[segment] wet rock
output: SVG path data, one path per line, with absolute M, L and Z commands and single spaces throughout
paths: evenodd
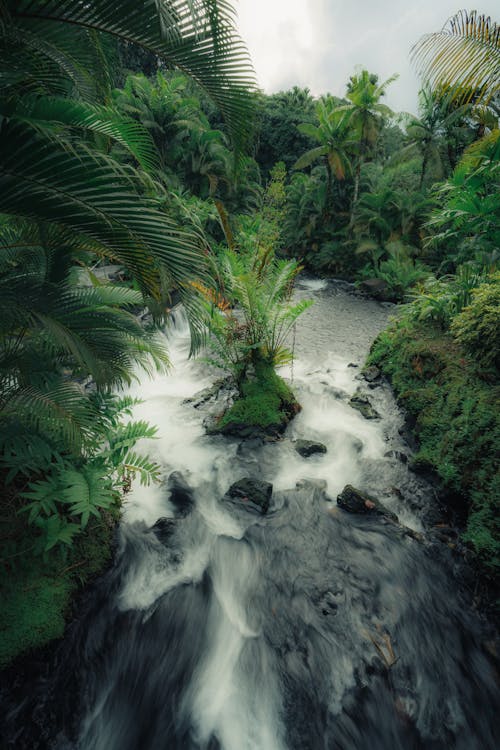
M 320 381 L 321 385 L 325 386 L 326 393 L 333 398 L 340 400 L 349 400 L 349 395 L 345 390 L 332 386 L 326 381 Z
M 230 486 L 225 496 L 233 500 L 237 500 L 246 506 L 259 511 L 263 514 L 267 513 L 273 489 L 273 485 L 268 482 L 248 477 L 239 480 Z
M 261 427 L 262 426 L 235 422 L 231 422 L 223 427 L 218 426 L 213 432 L 219 434 L 246 440 L 266 440 L 279 438 L 286 428 L 288 421 L 281 424 L 272 424 Z
M 363 378 L 369 383 L 372 383 L 380 378 L 381 374 L 381 370 L 373 365 L 365 367 L 362 373 Z
M 378 300 L 383 301 L 389 301 L 390 297 L 389 288 L 387 282 L 379 278 L 371 278 L 363 281 L 360 285 L 359 290 Z
M 246 440 L 242 442 L 238 445 L 237 451 L 237 455 L 240 457 L 248 459 L 248 458 L 253 456 L 253 453 L 264 445 L 264 439 L 260 436 L 255 438 Z
M 397 522 L 398 520 L 396 515 L 384 507 L 380 501 L 376 498 L 355 488 L 351 485 L 346 485 L 337 498 L 337 505 L 347 512 L 357 514 L 370 514 L 383 515 L 393 521 Z
M 319 492 L 325 500 L 331 502 L 332 500 L 326 493 L 327 484 L 326 480 L 320 479 L 314 479 L 302 478 L 296 482 L 295 489 L 302 490 L 307 489 L 313 492 Z
M 369 420 L 376 419 L 380 419 L 380 415 L 372 405 L 370 401 L 367 397 L 363 395 L 358 392 L 356 392 L 349 401 L 349 405 L 353 408 L 360 412 L 364 418 Z
M 390 450 L 384 454 L 385 459 L 386 458 L 392 458 L 396 459 L 405 464 L 408 462 L 408 456 L 402 452 L 397 450 Z
M 160 542 L 164 543 L 168 541 L 172 534 L 175 528 L 175 522 L 172 518 L 160 517 L 151 528 L 151 530 L 156 536 Z
M 210 401 L 223 397 L 226 402 L 228 397 L 234 398 L 237 391 L 230 378 L 225 378 L 217 381 L 211 386 L 200 391 L 193 396 L 184 400 L 182 404 L 188 404 L 198 409 Z
M 327 448 L 323 443 L 310 440 L 302 439 L 298 439 L 294 441 L 294 447 L 297 452 L 302 456 L 306 458 L 311 456 L 315 454 L 324 454 L 327 452 Z
M 170 474 L 167 485 L 170 492 L 170 501 L 175 507 L 179 515 L 184 516 L 188 515 L 191 511 L 194 503 L 193 492 L 184 478 L 181 472 L 174 471 Z

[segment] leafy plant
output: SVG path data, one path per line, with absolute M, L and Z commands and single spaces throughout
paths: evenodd
M 451 332 L 460 345 L 482 365 L 487 368 L 495 367 L 500 371 L 500 274 L 497 273 L 472 291 L 472 298 L 469 305 L 463 308 L 451 323 Z
M 94 428 L 79 452 L 69 453 L 61 438 L 45 436 L 45 444 L 49 447 L 51 460 L 49 464 L 42 459 L 38 465 L 32 463 L 29 467 L 29 475 L 42 474 L 42 478 L 29 482 L 29 489 L 20 493 L 20 497 L 28 502 L 21 507 L 21 513 L 26 513 L 28 522 L 36 527 L 39 533 L 36 549 L 46 552 L 59 544 L 71 545 L 75 536 L 86 527 L 91 516 L 99 518 L 102 512 L 119 502 L 123 489 L 127 489 L 133 477 L 138 476 L 143 485 L 159 479 L 160 467 L 146 456 L 142 456 L 134 452 L 135 445 L 141 439 L 154 437 L 157 429 L 142 421 L 123 422 L 123 416 L 131 414 L 131 407 L 140 402 L 126 398 L 122 399 L 113 394 L 96 394 L 87 398 L 89 406 L 100 419 L 94 423 Z M 1 460 L 5 468 L 11 468 L 8 454 Z M 27 434 L 24 441 L 25 451 L 33 444 Z M 8 446 L 10 441 L 3 435 L 1 443 Z M 16 466 L 19 471 L 26 472 L 26 467 Z M 18 445 L 22 447 L 23 441 L 19 434 Z M 11 470 L 11 481 L 17 476 Z
M 224 297 L 229 301 L 231 308 L 224 313 L 210 302 L 207 306 L 209 317 L 209 328 L 213 338 L 209 340 L 213 355 L 213 361 L 218 365 L 231 370 L 239 383 L 244 378 L 250 365 L 255 366 L 260 360 L 276 367 L 291 360 L 292 354 L 285 343 L 288 334 L 297 319 L 312 303 L 308 301 L 301 301 L 292 305 L 291 300 L 293 281 L 300 269 L 298 262 L 277 259 L 272 248 L 257 247 L 238 253 L 234 250 L 225 250 L 219 259 L 220 276 Z

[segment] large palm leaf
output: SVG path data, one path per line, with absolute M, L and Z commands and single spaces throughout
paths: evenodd
M 469 12 L 462 10 L 449 19 L 441 31 L 423 36 L 412 50 L 412 57 L 423 77 L 435 87 L 450 95 L 456 100 L 463 103 L 472 101 L 484 104 L 489 102 L 500 92 L 500 26 L 485 15 L 480 15 L 474 10 Z
M 193 276 L 197 277 L 203 273 L 202 258 L 194 236 L 177 228 L 174 222 L 160 210 L 156 202 L 140 194 L 134 171 L 117 163 L 105 155 L 87 150 L 83 144 L 79 144 L 79 154 L 69 151 L 39 134 L 36 129 L 24 123 L 4 122 L 0 130 L 0 213 L 47 222 L 52 222 L 87 238 L 102 248 L 102 252 L 127 266 L 139 280 L 145 290 L 154 291 L 156 286 L 159 264 L 164 264 L 169 271 L 174 282 L 183 287 Z
M 6 5 L 16 28 L 40 39 L 41 43 L 48 37 L 63 37 L 69 28 L 76 26 L 90 31 L 107 33 L 137 44 L 154 52 L 174 66 L 181 69 L 205 88 L 219 106 L 228 124 L 236 146 L 241 146 L 252 132 L 253 97 L 248 93 L 255 88 L 254 73 L 244 44 L 235 32 L 232 5 L 226 0 L 140 0 L 94 0 L 85 4 L 78 0 L 7 0 Z

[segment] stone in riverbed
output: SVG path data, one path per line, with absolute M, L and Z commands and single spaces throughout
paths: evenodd
M 183 517 L 187 515 L 191 512 L 194 503 L 193 492 L 191 488 L 190 488 L 181 472 L 175 471 L 169 475 L 167 486 L 170 491 L 170 497 L 169 499 L 176 509 L 178 514 Z
M 380 415 L 372 405 L 368 398 L 357 391 L 351 398 L 349 402 L 350 406 L 360 412 L 365 419 L 373 420 L 374 419 L 380 419 Z
M 151 530 L 155 535 L 160 542 L 165 543 L 168 541 L 174 530 L 176 525 L 176 524 L 173 518 L 160 517 L 151 528 Z
M 384 452 L 384 457 L 387 458 L 393 458 L 398 460 L 405 465 L 408 461 L 408 456 L 402 452 L 397 450 L 391 450 L 385 453 Z
M 368 514 L 383 515 L 393 521 L 398 522 L 397 516 L 382 505 L 379 500 L 355 488 L 351 485 L 346 485 L 337 498 L 337 505 L 347 512 L 358 514 Z
M 244 506 L 258 511 L 264 515 L 268 510 L 273 489 L 273 485 L 268 482 L 248 477 L 245 477 L 232 484 L 226 493 L 226 497 L 232 500 L 240 501 Z
M 379 379 L 381 375 L 381 372 L 379 368 L 373 365 L 372 366 L 368 366 L 363 369 L 362 374 L 363 378 L 368 382 L 371 383 Z
M 360 285 L 360 290 L 365 293 L 374 298 L 381 301 L 388 301 L 390 298 L 389 288 L 387 282 L 379 278 L 371 278 L 363 281 Z
M 315 454 L 324 454 L 327 452 L 327 448 L 323 443 L 315 441 L 302 439 L 298 439 L 294 441 L 294 447 L 297 452 L 302 456 L 306 458 L 311 456 Z

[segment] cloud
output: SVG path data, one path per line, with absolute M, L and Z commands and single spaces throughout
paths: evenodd
M 339 96 L 344 94 L 347 81 L 357 66 L 365 67 L 379 75 L 382 80 L 397 72 L 401 77 L 388 89 L 387 104 L 397 111 L 416 111 L 419 81 L 410 64 L 409 55 L 412 45 L 425 33 L 439 30 L 460 5 L 456 0 L 313 0 L 239 0 L 238 6 L 240 32 L 247 41 L 261 87 L 270 93 L 297 85 L 310 88 L 315 96 L 328 91 Z M 500 16 L 496 0 L 483 0 L 480 12 L 489 13 L 494 17 Z

